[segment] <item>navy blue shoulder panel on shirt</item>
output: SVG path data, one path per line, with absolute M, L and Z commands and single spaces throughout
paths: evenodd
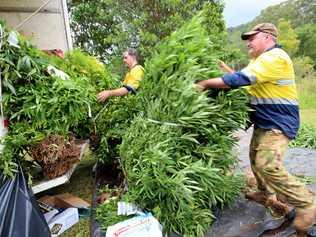
M 129 93 L 130 92 L 134 94 L 136 94 L 136 90 L 132 87 L 131 86 L 123 85 L 123 87 L 127 89 Z
M 232 88 L 238 88 L 238 87 L 250 85 L 251 83 L 250 79 L 243 73 L 239 71 L 234 73 L 229 74 L 225 74 L 222 78 L 225 84 L 231 87 Z

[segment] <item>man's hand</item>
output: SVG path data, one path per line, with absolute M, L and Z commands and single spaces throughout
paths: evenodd
M 111 90 L 105 90 L 103 91 L 99 93 L 98 92 L 97 99 L 99 102 L 103 102 L 107 100 L 110 96 L 112 96 Z
M 221 69 L 222 70 L 227 73 L 232 73 L 236 72 L 225 63 L 223 61 L 219 60 L 218 63 L 218 64 Z
M 103 102 L 107 100 L 109 97 L 114 96 L 123 96 L 127 94 L 128 94 L 128 90 L 124 87 L 121 87 L 121 88 L 110 90 L 105 90 L 101 92 L 97 95 L 97 99 L 99 102 Z
M 206 81 L 200 81 L 196 83 L 196 87 L 197 91 L 201 92 L 205 90 L 205 84 L 204 86 L 205 82 Z

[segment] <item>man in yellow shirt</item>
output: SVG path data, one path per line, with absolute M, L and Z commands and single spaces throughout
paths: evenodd
M 103 102 L 107 100 L 109 97 L 114 96 L 123 96 L 129 93 L 135 93 L 137 89 L 139 86 L 139 82 L 143 79 L 144 75 L 144 70 L 142 66 L 138 64 L 138 54 L 136 50 L 134 49 L 127 49 L 123 54 L 123 61 L 125 65 L 129 68 L 129 72 L 126 75 L 123 82 L 123 86 L 121 88 L 110 90 L 103 90 L 102 92 L 98 93 L 97 98 L 99 102 Z
M 292 61 L 285 51 L 280 48 L 276 43 L 278 34 L 276 27 L 270 23 L 264 23 L 256 25 L 250 32 L 242 34 L 242 39 L 247 41 L 248 52 L 251 58 L 251 60 L 247 67 L 239 71 L 231 71 L 220 78 L 214 78 L 198 82 L 197 86 L 200 91 L 209 88 L 234 88 L 246 86 L 250 96 L 251 102 L 251 106 L 254 110 L 250 117 L 251 120 L 254 124 L 254 130 L 251 141 L 249 156 L 252 170 L 256 178 L 259 192 L 250 193 L 246 194 L 246 197 L 271 207 L 283 209 L 286 215 L 295 207 L 295 214 L 294 225 L 298 237 L 306 237 L 308 231 L 316 222 L 316 204 L 315 197 L 311 191 L 306 188 L 304 184 L 300 182 L 293 176 L 288 173 L 283 164 L 285 154 L 289 141 L 295 137 L 299 127 L 299 108 Z M 281 199 L 284 203 L 280 202 Z

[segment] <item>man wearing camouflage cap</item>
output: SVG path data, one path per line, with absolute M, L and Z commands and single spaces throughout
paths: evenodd
M 272 23 L 261 23 L 252 28 L 251 31 L 241 34 L 242 40 L 246 40 L 248 50 L 251 60 L 246 68 L 239 71 L 228 73 L 220 78 L 214 78 L 198 82 L 197 85 L 198 89 L 203 90 L 209 88 L 234 88 L 246 86 L 250 96 L 251 102 L 251 106 L 254 110 L 250 116 L 250 120 L 254 125 L 254 130 L 250 145 L 250 161 L 252 170 L 256 178 L 259 191 L 254 193 L 247 193 L 246 197 L 261 203 L 268 207 L 270 207 L 280 210 L 285 214 L 293 213 L 293 207 L 295 207 L 295 214 L 294 225 L 298 237 L 306 237 L 308 231 L 316 222 L 316 207 L 315 198 L 312 192 L 306 188 L 304 184 L 300 182 L 287 172 L 283 165 L 284 157 L 289 141 L 295 137 L 299 127 L 299 113 L 298 102 L 293 65 L 291 60 L 287 53 L 277 45 L 278 30 Z

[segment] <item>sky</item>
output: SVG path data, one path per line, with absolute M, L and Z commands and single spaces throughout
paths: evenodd
M 224 12 L 224 16 L 226 23 L 226 27 L 231 27 L 246 23 L 252 20 L 257 16 L 260 14 L 261 10 L 262 10 L 269 6 L 278 4 L 279 3 L 286 1 L 284 0 L 224 0 L 225 6 Z

